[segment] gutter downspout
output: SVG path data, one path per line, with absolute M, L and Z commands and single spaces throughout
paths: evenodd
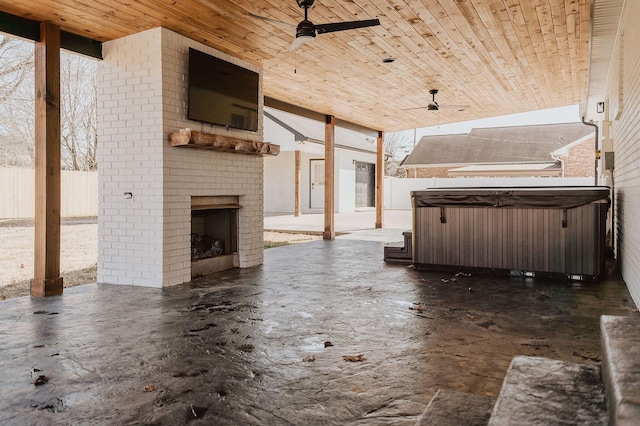
M 615 228 L 615 195 L 614 176 L 614 172 L 615 171 L 611 170 L 611 178 L 612 182 L 611 189 L 611 243 L 612 249 L 614 253 L 614 258 L 616 257 L 615 236 L 616 233 Z M 599 127 L 591 121 L 586 123 L 584 116 L 580 119 L 584 125 L 591 126 L 595 128 L 595 143 L 594 143 L 596 152 L 598 152 L 599 131 Z M 598 186 L 598 172 L 597 168 L 598 158 L 595 158 L 595 186 Z
M 561 177 L 564 178 L 565 176 L 565 167 L 564 158 L 563 160 L 562 156 L 557 156 L 553 154 L 551 154 L 552 159 L 556 161 L 559 161 L 561 165 Z
M 599 128 L 595 123 L 594 125 L 593 121 L 587 122 L 586 123 L 584 115 L 581 119 L 581 120 L 584 125 L 591 126 L 595 128 L 595 139 L 594 143 L 595 151 L 593 152 L 597 153 L 599 148 Z M 598 187 L 598 158 L 596 157 L 594 161 L 594 185 Z

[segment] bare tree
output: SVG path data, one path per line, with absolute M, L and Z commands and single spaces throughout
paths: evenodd
M 95 61 L 70 54 L 62 54 L 61 60 L 61 137 L 62 151 L 61 156 L 65 168 L 73 170 L 95 170 L 97 166 L 96 158 L 97 140 L 97 96 L 96 65 Z
M 410 138 L 403 133 L 399 132 L 385 133 L 384 146 L 388 158 L 385 159 L 385 173 L 387 176 L 400 177 L 405 178 L 405 170 L 398 167 L 407 150 L 411 143 Z
M 401 132 L 391 132 L 385 134 L 384 143 L 386 153 L 392 157 L 396 159 L 400 160 L 404 157 L 405 151 L 411 144 L 411 140 L 405 133 Z
M 16 166 L 32 166 L 34 159 L 33 141 L 34 135 L 34 54 L 33 43 L 6 36 L 0 34 L 0 118 L 0 164 Z
M 34 76 L 34 48 L 33 43 L 6 36 L 0 35 L 0 164 L 16 166 L 34 166 L 35 117 Z M 97 140 L 97 102 L 96 61 L 69 53 L 61 52 L 61 155 L 63 168 L 74 170 L 95 170 L 97 166 L 96 158 Z
M 34 64 L 33 44 L 22 40 L 0 34 L 0 83 L 0 103 L 5 104 L 14 93 L 19 90 L 22 84 L 32 76 Z

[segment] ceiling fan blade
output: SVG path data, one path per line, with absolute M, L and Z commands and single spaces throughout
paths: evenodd
M 440 105 L 436 103 L 432 103 L 426 106 L 401 109 L 404 111 L 416 110 L 421 109 L 426 109 L 430 111 L 437 111 L 441 109 L 456 109 L 460 111 L 464 110 L 470 107 L 469 105 Z
M 251 17 L 278 24 L 283 25 L 294 28 L 297 27 L 295 26 L 297 25 L 288 23 L 271 18 L 258 15 L 248 12 L 246 14 Z
M 416 110 L 429 108 L 426 106 L 420 106 L 422 107 L 419 107 L 407 108 L 401 110 L 404 111 Z
M 296 37 L 291 45 L 289 49 L 290 52 L 294 52 L 298 50 L 307 42 L 314 39 L 312 38 L 314 37 Z
M 370 19 L 372 20 L 351 21 L 336 23 L 318 24 L 314 26 L 318 34 L 347 30 L 367 27 L 380 25 L 379 19 Z
M 446 104 L 442 105 L 438 105 L 440 109 L 446 108 L 447 109 L 453 109 L 462 110 L 466 109 L 470 107 L 469 105 L 461 105 L 449 104 Z

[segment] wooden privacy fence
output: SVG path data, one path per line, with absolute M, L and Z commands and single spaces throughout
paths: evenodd
M 35 169 L 0 167 L 0 219 L 34 218 L 35 192 Z M 61 217 L 76 217 L 97 216 L 97 204 L 98 200 L 97 189 L 97 172 L 73 171 L 63 171 L 61 173 Z

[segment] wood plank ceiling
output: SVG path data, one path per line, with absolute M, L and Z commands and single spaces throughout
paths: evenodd
M 54 22 L 63 30 L 104 42 L 149 29 L 162 26 L 232 55 L 264 67 L 264 89 L 267 96 L 379 130 L 392 131 L 575 104 L 585 101 L 588 75 L 590 0 L 318 0 L 308 15 L 315 24 L 377 18 L 382 22 L 380 26 L 319 35 L 296 53 L 288 52 L 296 28 L 251 17 L 250 13 L 296 25 L 304 15 L 294 0 L 28 0 L 0 0 L 0 10 L 34 20 Z M 462 112 L 455 109 L 427 110 L 432 87 L 440 90 L 435 100 L 442 104 L 461 104 L 471 106 Z M 383 58 L 396 58 L 394 63 L 383 63 Z

